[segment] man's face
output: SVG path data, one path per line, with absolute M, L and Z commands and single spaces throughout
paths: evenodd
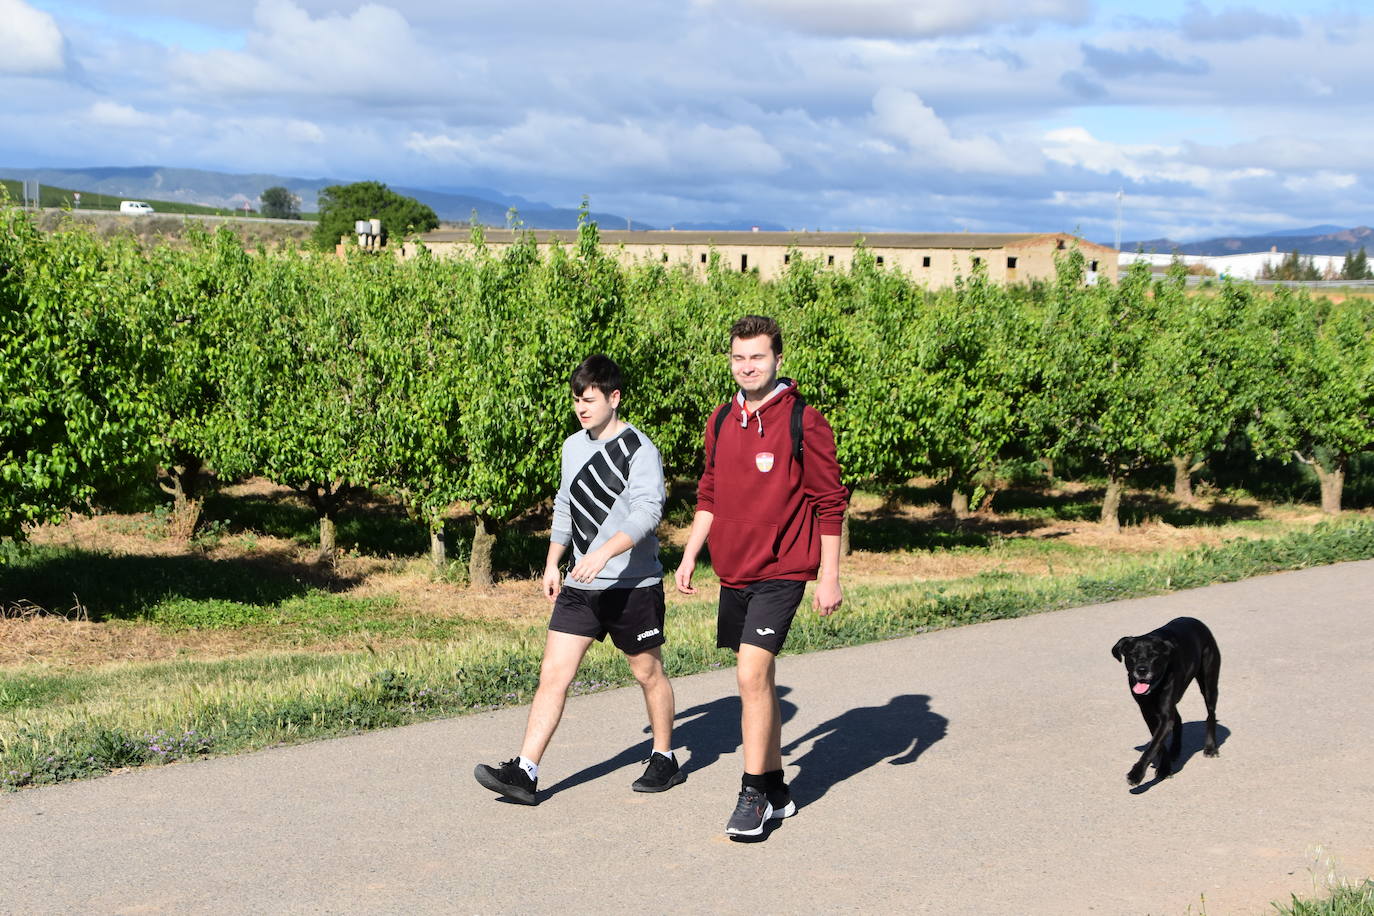
M 596 434 L 604 428 L 611 418 L 620 401 L 620 391 L 612 391 L 609 397 L 594 387 L 588 387 L 579 395 L 573 395 L 573 404 L 574 412 L 582 428 Z
M 732 375 L 747 399 L 761 398 L 771 391 L 775 385 L 781 357 L 773 353 L 771 339 L 767 334 L 751 338 L 735 338 L 731 344 L 731 367 Z

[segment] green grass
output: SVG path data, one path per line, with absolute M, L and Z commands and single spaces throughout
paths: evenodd
M 1337 887 L 1329 897 L 1318 900 L 1301 900 L 1294 894 L 1289 904 L 1273 903 L 1274 910 L 1282 916 L 1374 916 L 1374 880 L 1367 880 L 1359 885 Z
M 93 621 L 147 619 L 154 609 L 168 601 L 187 600 L 272 606 L 293 597 L 305 595 L 320 584 L 306 577 L 308 571 L 277 565 L 252 557 L 213 561 L 201 555 L 160 556 L 120 555 L 60 547 L 33 547 L 0 545 L 0 596 L 22 596 L 31 603 L 49 609 L 68 609 L 79 601 Z
M 289 644 L 343 634 L 414 639 L 403 647 L 331 653 L 278 651 L 225 660 L 181 660 L 62 672 L 36 667 L 0 670 L 0 787 L 16 788 L 96 775 L 118 767 L 161 763 L 211 753 L 228 753 L 527 702 L 535 689 L 544 639 L 544 625 L 506 621 L 407 617 L 386 599 L 358 599 L 308 588 L 264 601 L 173 597 L 147 603 L 134 616 L 168 628 L 252 629 Z M 1260 540 L 1235 540 L 1185 553 L 1116 557 L 1085 574 L 1067 573 L 1036 578 L 991 571 L 965 579 L 885 586 L 857 585 L 847 590 L 846 612 L 830 617 L 798 615 L 787 651 L 805 652 L 894 638 L 939 628 L 1231 581 L 1265 573 L 1374 557 L 1374 521 L 1356 519 Z M 671 606 L 672 639 L 663 653 L 670 675 L 680 676 L 733 664 L 731 653 L 714 648 L 714 605 L 699 600 Z M 589 653 L 576 688 L 580 692 L 628 684 L 632 679 L 618 651 L 599 643 Z M 1006 550 L 1054 550 L 1017 544 Z

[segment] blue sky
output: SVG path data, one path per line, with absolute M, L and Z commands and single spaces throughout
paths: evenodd
M 727 219 L 776 223 L 793 228 L 931 231 L 1078 231 L 1097 240 L 1113 237 L 1117 190 L 1123 191 L 1123 237 L 1190 239 L 1327 223 L 1374 223 L 1373 87 L 1374 7 L 1365 2 L 1163 0 L 1146 5 L 1108 0 L 611 0 L 582 4 L 519 0 L 392 0 L 347 5 L 324 0 L 262 0 L 197 7 L 170 0 L 0 0 L 0 97 L 7 99 L 0 167 L 162 165 L 437 187 L 484 187 L 568 207 L 588 195 L 595 207 L 656 225 Z

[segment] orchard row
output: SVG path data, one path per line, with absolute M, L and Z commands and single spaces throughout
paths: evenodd
M 1339 511 L 1343 478 L 1352 458 L 1374 447 L 1374 307 L 1362 299 L 1335 305 L 1301 291 L 1226 282 L 1212 292 L 1186 293 L 1181 270 L 1159 280 L 1138 264 L 1116 284 L 1085 286 L 1083 258 L 1067 251 L 1054 283 L 1006 287 L 975 273 L 948 290 L 928 290 L 859 251 L 851 268 L 840 272 L 793 254 L 787 275 L 769 284 L 719 265 L 702 276 L 656 263 L 624 267 L 602 252 L 594 225 L 583 225 L 577 244 L 540 256 L 531 238 L 507 250 L 454 258 L 247 252 L 226 232 L 173 246 L 99 240 L 78 229 L 43 234 L 17 209 L 0 211 L 0 537 L 158 477 L 182 506 L 193 506 L 204 469 L 224 478 L 259 475 L 304 493 L 320 517 L 322 550 L 333 550 L 333 520 L 361 487 L 393 493 L 432 533 L 436 558 L 442 558 L 443 517 L 460 502 L 481 520 L 472 554 L 474 582 L 488 577 L 491 540 L 509 520 L 554 494 L 560 441 L 574 429 L 566 379 L 588 353 L 607 352 L 626 370 L 623 414 L 655 439 L 671 476 L 688 480 L 700 472 L 702 428 L 712 408 L 730 395 L 726 332 L 733 319 L 748 313 L 773 315 L 784 328 L 784 371 L 832 421 L 847 482 L 881 490 L 923 475 L 950 480 L 960 512 L 996 491 L 999 467 L 1016 456 L 1068 462 L 1107 480 L 1102 522 L 1115 527 L 1125 475 L 1153 465 L 1176 468 L 1179 496 L 1211 453 L 1240 438 L 1259 456 L 1296 457 L 1318 472 L 1326 511 Z

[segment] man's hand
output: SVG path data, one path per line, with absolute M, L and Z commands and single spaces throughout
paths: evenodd
M 603 546 L 584 555 L 570 571 L 569 576 L 574 581 L 585 583 L 592 583 L 610 558 Z
M 545 569 L 542 580 L 542 589 L 545 597 L 551 602 L 555 601 L 557 595 L 560 588 L 561 580 L 561 576 L 558 568 L 556 564 L 549 564 Z
M 690 560 L 684 558 L 675 573 L 674 578 L 677 589 L 681 594 L 692 595 L 697 594 L 697 589 L 691 585 L 692 578 L 696 564 L 694 559 Z
M 813 607 L 822 616 L 827 616 L 839 608 L 843 600 L 842 590 L 837 579 L 822 578 L 817 583 L 813 598 Z

